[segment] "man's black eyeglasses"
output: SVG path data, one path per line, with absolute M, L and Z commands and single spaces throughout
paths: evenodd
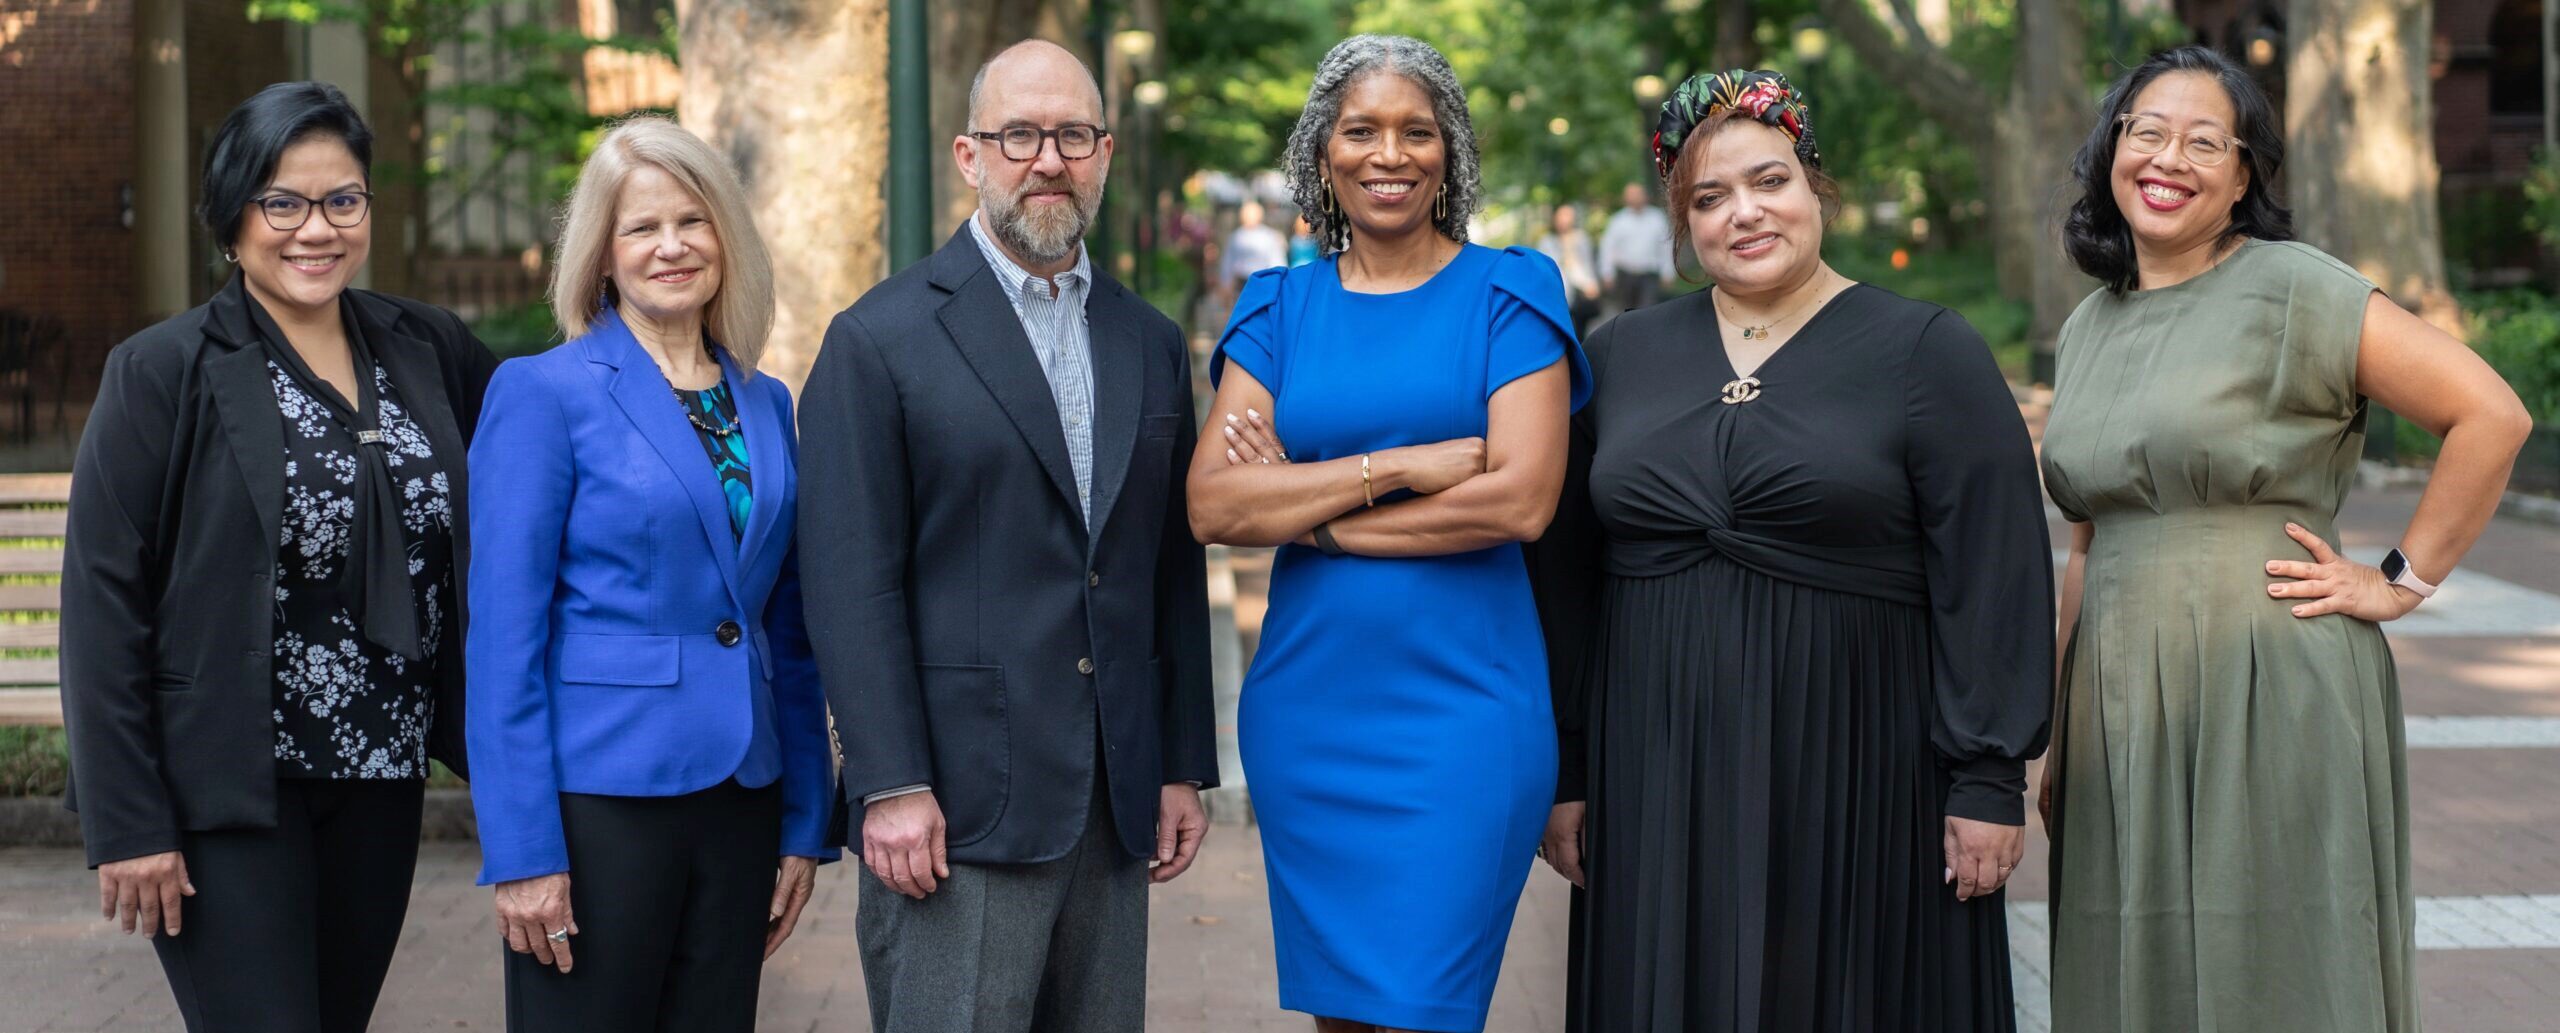
M 1096 153 L 1101 139 L 1110 135 L 1108 130 L 1090 124 L 1073 123 L 1050 129 L 1043 129 L 1026 125 L 1009 126 L 995 132 L 975 131 L 968 134 L 973 138 L 998 142 L 1001 153 L 1009 160 L 1019 162 L 1035 160 L 1048 140 L 1055 139 L 1059 156 L 1065 160 L 1080 160 L 1092 157 Z

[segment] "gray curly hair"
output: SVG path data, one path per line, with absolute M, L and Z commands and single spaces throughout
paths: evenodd
M 1453 241 L 1466 242 L 1468 222 L 1482 202 L 1479 157 L 1464 90 L 1445 57 L 1428 43 L 1410 37 L 1368 34 L 1347 38 L 1333 47 L 1319 64 L 1305 106 L 1288 139 L 1284 161 L 1286 176 L 1296 205 L 1307 218 L 1324 254 L 1332 254 L 1347 246 L 1350 227 L 1338 210 L 1327 211 L 1324 203 L 1323 153 L 1341 113 L 1344 96 L 1351 86 L 1374 73 L 1387 72 L 1404 76 L 1428 94 L 1445 144 L 1447 159 L 1442 180 L 1448 193 L 1445 213 L 1434 218 L 1434 229 Z

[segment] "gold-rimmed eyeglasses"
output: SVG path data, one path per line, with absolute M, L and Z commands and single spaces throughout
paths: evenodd
M 253 198 L 247 203 L 257 208 L 269 226 L 278 231 L 295 231 L 305 224 L 313 210 L 318 209 L 327 223 L 338 228 L 352 228 L 365 221 L 373 194 L 358 190 L 335 192 L 317 199 L 280 191 Z
M 2192 164 L 2202 167 L 2217 166 L 2247 146 L 2235 138 L 2202 130 L 2180 131 L 2172 130 L 2162 121 L 2142 115 L 2128 114 L 2119 116 L 2118 120 L 2124 145 L 2139 154 L 2160 154 L 2173 143 L 2181 143 L 2181 153 Z
M 1086 123 L 1071 123 L 1050 129 L 1027 125 L 1011 125 L 994 132 L 974 131 L 967 134 L 976 139 L 998 142 L 1000 151 L 1008 160 L 1019 162 L 1035 160 L 1048 140 L 1055 139 L 1060 158 L 1071 161 L 1091 158 L 1097 151 L 1100 140 L 1110 135 L 1108 130 Z

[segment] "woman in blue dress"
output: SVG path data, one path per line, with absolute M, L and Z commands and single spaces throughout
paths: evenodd
M 1192 526 L 1204 542 L 1279 547 L 1268 615 L 1239 713 L 1240 746 L 1264 834 L 1282 1007 L 1314 1014 L 1320 1031 L 1482 1030 L 1514 910 L 1553 795 L 1557 746 L 1539 624 L 1519 543 L 1537 538 L 1553 516 L 1564 475 L 1570 415 L 1590 383 L 1555 265 L 1533 251 L 1466 245 L 1465 226 L 1479 196 L 1475 148 L 1462 90 L 1442 55 L 1414 39 L 1360 35 L 1335 46 L 1322 63 L 1287 152 L 1292 187 L 1328 255 L 1312 264 L 1250 277 L 1210 368 L 1218 393 L 1187 487 Z

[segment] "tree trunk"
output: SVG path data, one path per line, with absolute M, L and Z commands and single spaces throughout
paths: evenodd
M 2093 117 L 2083 73 L 2085 65 L 2084 24 L 2077 0 L 2019 0 L 2016 51 L 2020 56 L 2004 93 L 1996 94 L 1931 40 L 1921 14 L 1905 0 L 1817 0 L 1820 12 L 1855 56 L 1891 80 L 1904 82 L 1921 112 L 1957 139 L 1971 141 L 1992 228 L 1994 261 L 2002 294 L 2031 304 L 2029 339 L 2041 359 L 2033 373 L 2045 373 L 2059 325 L 2093 285 L 2060 256 L 2059 219 L 2074 194 L 2068 175 L 2069 160 Z
M 685 0 L 679 5 L 683 124 L 732 159 L 744 181 L 752 213 L 774 260 L 776 320 L 760 367 L 797 389 L 806 376 L 828 321 L 881 277 L 884 266 L 883 228 L 888 116 L 885 78 L 887 13 L 885 0 Z
M 938 203 L 932 243 L 937 247 L 977 208 L 977 199 L 949 155 L 948 140 L 967 130 L 969 90 L 979 67 L 1001 50 L 1027 38 L 1044 38 L 1074 52 L 1100 75 L 1087 38 L 1056 11 L 1058 0 L 976 0 L 966 3 L 934 3 L 933 7 L 931 104 L 933 127 L 937 132 L 935 191 Z
M 2023 0 L 2019 6 L 2018 62 L 2012 72 L 1997 151 L 1980 155 L 1979 166 L 2004 174 L 2012 181 L 1994 186 L 1992 197 L 2005 199 L 2009 223 L 2000 229 L 2006 261 L 2027 266 L 2024 281 L 2010 294 L 2030 304 L 2029 341 L 2036 357 L 2030 378 L 2049 381 L 2058 331 L 2076 305 L 2098 285 L 2075 268 L 2062 253 L 2060 230 L 2063 215 L 2079 192 L 2070 178 L 2071 159 L 2096 114 L 2086 82 L 2085 22 L 2078 0 Z
M 2433 138 L 2433 106 L 2428 61 L 2432 48 L 2432 4 L 2427 0 L 2290 0 L 2287 24 L 2287 192 L 2300 238 L 2362 271 L 2396 301 L 2442 326 L 2457 326 L 2456 307 L 2446 285 L 2438 205 L 2439 170 Z
M 1761 57 L 1759 45 L 1754 35 L 1756 17 L 1752 0 L 1717 0 L 1714 53 L 1716 70 L 1758 68 Z
M 423 282 L 424 256 L 429 246 L 424 134 L 427 115 L 422 77 L 415 73 L 416 43 L 389 52 L 380 47 L 377 25 L 366 25 L 368 120 L 375 130 L 373 157 L 376 169 L 370 218 L 376 230 L 369 267 L 372 289 L 410 297 L 429 294 Z M 452 298 L 434 297 L 437 304 L 453 304 Z

